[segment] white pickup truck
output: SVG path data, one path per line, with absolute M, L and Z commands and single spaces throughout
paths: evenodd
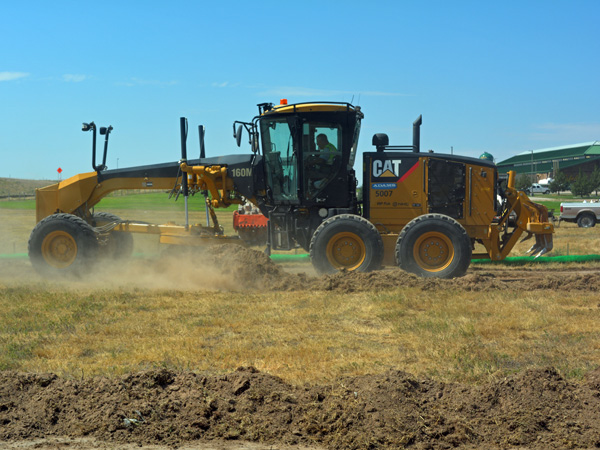
M 596 222 L 600 221 L 600 201 L 592 201 L 575 202 L 571 203 L 560 203 L 560 212 L 559 221 L 576 222 L 579 227 L 587 228 L 595 226 Z
M 525 193 L 529 195 L 530 194 L 535 194 L 537 193 L 546 194 L 550 193 L 550 188 L 546 185 L 542 185 L 538 183 L 533 183 L 532 185 L 526 188 L 525 189 Z

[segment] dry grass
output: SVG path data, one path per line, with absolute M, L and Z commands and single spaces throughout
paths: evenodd
M 554 366 L 570 377 L 577 377 L 600 364 L 599 341 L 600 297 L 599 293 L 539 291 L 529 292 L 494 291 L 484 292 L 444 291 L 427 292 L 413 288 L 367 293 L 333 293 L 325 291 L 275 292 L 232 292 L 236 280 L 227 280 L 227 274 L 201 273 L 191 266 L 202 261 L 190 261 L 190 272 L 184 274 L 188 283 L 183 291 L 180 279 L 165 277 L 156 289 L 143 288 L 149 279 L 162 274 L 117 277 L 119 270 L 78 282 L 43 281 L 34 274 L 27 260 L 0 260 L 0 369 L 55 373 L 75 377 L 103 374 L 111 376 L 152 367 L 224 372 L 249 364 L 295 383 L 328 381 L 337 376 L 381 372 L 392 368 L 445 380 L 480 382 L 530 367 Z M 26 251 L 26 240 L 34 223 L 33 212 L 0 210 L 0 253 Z M 564 223 L 555 234 L 555 247 L 562 253 L 569 243 L 570 253 L 597 253 L 600 228 L 582 229 Z M 160 222 L 169 219 L 156 212 L 137 212 L 134 218 Z M 309 266 L 300 264 L 293 270 L 310 272 Z M 152 243 L 141 243 L 136 236 L 136 246 L 152 247 Z M 203 221 L 203 216 L 191 220 Z
M 480 293 L 459 291 L 424 292 L 416 288 L 367 293 L 295 292 L 221 292 L 214 290 L 185 291 L 128 287 L 101 288 L 99 283 L 88 282 L 48 284 L 34 279 L 25 287 L 20 281 L 0 279 L 0 368 L 39 372 L 49 372 L 75 377 L 103 374 L 111 376 L 153 367 L 220 372 L 249 364 L 295 383 L 331 380 L 337 376 L 381 372 L 392 368 L 445 380 L 480 382 L 531 367 L 555 366 L 569 377 L 577 377 L 600 364 L 599 339 L 600 297 L 579 292 L 542 291 L 524 294 L 502 291 Z
M 57 181 L 41 180 L 31 180 L 11 178 L 4 178 L 0 177 L 0 196 L 15 195 L 35 195 L 35 189 L 38 188 L 44 187 Z

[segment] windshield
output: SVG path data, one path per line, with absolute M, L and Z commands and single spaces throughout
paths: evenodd
M 353 138 L 352 145 L 349 158 L 348 166 L 353 168 L 356 156 L 359 137 L 360 133 L 361 123 L 361 118 L 357 115 Z
M 293 136 L 288 122 L 283 118 L 270 120 L 262 120 L 260 124 L 265 162 L 267 180 L 267 184 L 271 187 L 273 199 L 280 202 L 293 201 L 297 201 L 298 182 L 297 165 L 296 157 L 294 153 L 294 147 Z

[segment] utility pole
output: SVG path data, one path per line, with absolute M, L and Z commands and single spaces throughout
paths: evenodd
M 534 157 L 533 154 L 533 150 L 531 150 L 531 183 L 534 183 L 534 165 L 533 161 Z

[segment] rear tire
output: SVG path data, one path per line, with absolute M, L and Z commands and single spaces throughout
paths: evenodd
M 360 216 L 348 214 L 342 214 L 330 218 L 324 221 L 313 234 L 310 244 L 310 253 L 311 261 L 316 271 L 321 274 L 332 273 L 342 270 L 366 272 L 378 269 L 381 265 L 383 257 L 383 242 L 378 231 L 372 223 Z
M 106 243 L 100 247 L 100 253 L 115 260 L 128 259 L 133 252 L 134 242 L 132 234 L 127 232 L 111 231 L 108 235 L 108 239 Z M 99 226 L 113 222 L 120 222 L 121 218 L 111 213 L 105 212 L 95 212 L 92 216 L 92 226 Z
M 470 239 L 465 229 L 455 220 L 449 216 L 438 214 L 427 214 L 418 217 L 409 222 L 401 231 L 396 244 L 396 261 L 403 270 L 424 277 L 449 278 L 461 277 L 466 273 L 471 261 L 472 251 Z
M 590 213 L 584 213 L 580 215 L 579 215 L 577 219 L 577 223 L 579 227 L 584 228 L 589 228 L 594 227 L 596 223 L 596 219 L 594 215 Z
M 28 244 L 28 253 L 33 267 L 41 274 L 50 276 L 63 275 L 80 275 L 90 270 L 97 257 L 98 251 L 98 242 L 93 228 L 84 220 L 71 214 L 59 213 L 47 217 L 38 223 L 31 233 Z

